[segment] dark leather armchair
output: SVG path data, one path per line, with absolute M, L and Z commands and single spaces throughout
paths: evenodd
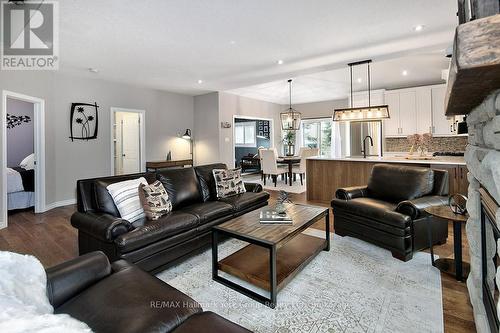
M 49 299 L 54 308 L 55 313 L 64 313 L 84 322 L 95 332 L 145 333 L 152 332 L 223 332 L 246 333 L 251 332 L 211 312 L 204 312 L 199 304 L 188 296 L 160 280 L 123 260 L 116 261 L 111 265 L 105 254 L 101 252 L 93 252 L 47 269 L 47 290 Z
M 388 164 L 378 164 L 373 167 L 371 176 L 367 185 L 338 189 L 336 193 L 336 197 L 331 203 L 334 215 L 334 230 L 337 235 L 356 237 L 390 250 L 393 256 L 404 261 L 410 260 L 414 252 L 428 247 L 428 228 L 430 222 L 432 238 L 438 244 L 445 244 L 448 234 L 447 222 L 431 216 L 424 211 L 426 207 L 447 204 L 448 184 L 448 171 L 425 168 L 397 166 Z

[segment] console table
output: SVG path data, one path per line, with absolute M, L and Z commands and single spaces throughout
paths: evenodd
M 178 167 L 193 166 L 193 160 L 191 159 L 187 159 L 185 160 L 174 160 L 166 161 L 168 160 L 162 161 L 152 161 L 146 162 L 146 171 L 156 172 L 158 169 L 173 168 Z

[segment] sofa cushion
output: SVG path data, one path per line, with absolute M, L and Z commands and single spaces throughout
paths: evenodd
M 191 316 L 202 311 L 198 303 L 186 295 L 151 275 L 134 266 L 124 266 L 123 268 L 97 283 L 91 286 L 56 309 L 56 313 L 65 313 L 84 322 L 95 332 L 110 332 L 133 333 L 158 332 L 168 332 L 174 329 Z
M 95 179 L 83 180 L 78 181 L 80 199 L 83 200 L 88 201 L 89 193 L 84 188 L 88 188 L 88 184 L 91 184 L 90 188 L 92 189 L 95 202 L 93 204 L 94 208 L 99 211 L 112 215 L 116 217 L 120 217 L 119 211 L 114 203 L 112 196 L 108 193 L 107 187 L 111 184 L 127 180 L 136 179 L 140 177 L 145 177 L 148 183 L 155 181 L 155 175 L 152 173 L 140 173 L 137 174 L 114 176 Z
M 214 220 L 220 217 L 226 216 L 232 214 L 233 210 L 231 205 L 220 201 L 206 201 L 208 202 L 194 204 L 183 208 L 181 211 L 192 214 L 198 217 L 200 223 L 203 223 Z
M 108 185 L 107 189 L 111 196 L 122 218 L 130 222 L 137 221 L 145 216 L 143 207 L 142 207 L 139 195 L 139 185 L 147 185 L 147 180 L 143 177 L 140 178 L 122 181 Z
M 204 312 L 193 315 L 185 321 L 177 328 L 172 332 L 177 333 L 190 333 L 194 332 L 215 333 L 249 333 L 252 332 L 212 312 Z
M 240 211 L 255 205 L 266 202 L 270 197 L 269 193 L 265 192 L 260 192 L 256 193 L 252 192 L 248 192 L 234 196 L 228 197 L 229 198 L 220 199 L 220 201 L 230 204 L 233 208 L 233 211 Z
M 428 168 L 401 166 L 385 164 L 377 164 L 373 166 L 367 189 L 370 197 L 381 199 L 389 201 L 398 202 L 405 200 L 410 200 L 424 196 L 432 192 L 434 185 L 434 173 L 432 169 Z
M 353 215 L 365 217 L 372 220 L 395 227 L 403 229 L 407 227 L 412 221 L 409 216 L 395 212 L 396 204 L 391 203 L 381 200 L 370 198 L 358 198 L 350 200 L 334 199 L 332 202 L 333 213 L 335 214 L 337 209 L 341 209 L 345 212 L 351 212 Z
M 214 169 L 213 173 L 216 185 L 217 195 L 217 199 L 225 198 L 236 195 L 241 194 L 246 192 L 246 191 L 241 175 L 241 168 L 235 169 Z
M 139 194 L 140 200 L 144 210 L 146 217 L 150 220 L 156 220 L 172 211 L 172 204 L 164 187 L 162 183 L 157 180 L 153 184 L 143 185 L 139 186 Z
M 212 200 L 212 201 L 217 199 L 217 194 L 214 176 L 213 175 L 213 169 L 227 169 L 227 165 L 220 163 L 215 163 L 217 164 L 212 164 L 200 166 L 195 167 L 195 171 L 199 181 L 200 191 L 202 196 L 202 200 L 205 201 Z
M 195 215 L 180 211 L 174 211 L 154 221 L 143 219 L 134 223 L 135 229 L 116 238 L 115 242 L 122 253 L 130 251 L 144 246 L 165 238 L 173 236 L 187 230 L 194 228 L 198 225 L 198 219 Z
M 158 180 L 160 180 L 165 188 L 171 201 L 174 210 L 197 202 L 201 202 L 202 198 L 200 194 L 198 179 L 193 168 L 181 168 L 179 169 L 171 169 L 162 171 L 157 174 Z

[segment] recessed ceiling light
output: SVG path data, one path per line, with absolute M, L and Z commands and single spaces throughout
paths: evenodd
M 236 43 L 236 41 L 232 40 L 228 43 L 230 43 L 230 45 L 235 45 Z
M 407 76 L 408 75 L 408 71 L 407 70 L 403 70 L 402 73 L 403 76 Z
M 413 30 L 417 32 L 421 31 L 426 27 L 423 25 L 418 25 L 414 27 Z
M 92 73 L 97 73 L 100 71 L 96 68 L 88 68 L 88 71 Z
M 280 59 L 280 60 L 277 61 L 278 66 L 279 65 L 281 65 L 285 62 L 284 61 Z
M 357 81 L 359 83 L 363 82 L 362 81 L 362 78 L 358 78 Z
M 200 79 L 196 82 L 198 82 L 198 84 L 202 84 L 203 82 L 204 81 Z

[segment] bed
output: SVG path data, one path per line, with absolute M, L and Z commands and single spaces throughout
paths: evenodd
M 28 170 L 21 167 L 16 167 L 12 168 L 7 168 L 7 204 L 8 210 L 24 209 L 34 206 L 35 200 L 34 190 L 35 184 L 34 169 Z

